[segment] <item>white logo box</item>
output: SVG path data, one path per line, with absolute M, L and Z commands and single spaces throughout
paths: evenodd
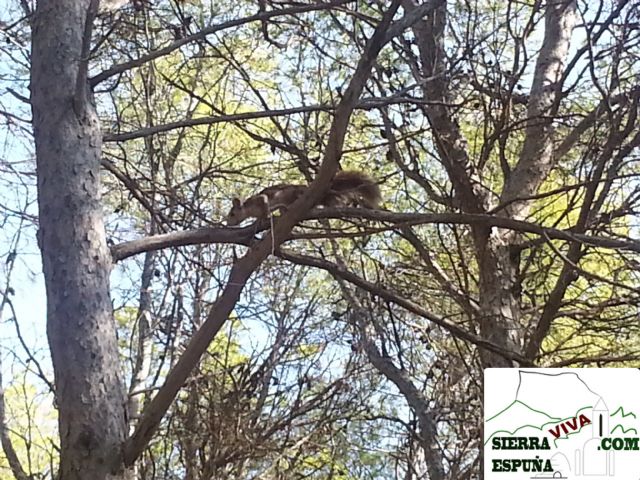
M 640 480 L 640 370 L 628 368 L 584 369 L 486 369 L 484 375 L 484 479 L 489 480 L 562 479 L 605 480 Z

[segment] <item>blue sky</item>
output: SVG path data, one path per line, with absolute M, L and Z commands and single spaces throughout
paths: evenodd
M 9 125 L 4 115 L 0 114 L 0 212 L 2 212 L 0 230 L 0 289 L 5 290 L 8 272 L 7 257 L 14 249 L 17 254 L 9 285 L 15 292 L 10 298 L 15 308 L 24 340 L 38 359 L 48 364 L 48 352 L 45 323 L 46 300 L 40 255 L 35 239 L 36 227 L 33 221 L 27 220 L 21 223 L 23 227 L 18 235 L 21 219 L 17 214 L 8 213 L 9 219 L 4 218 L 5 211 L 20 211 L 27 205 L 27 214 L 34 218 L 37 214 L 35 179 L 33 175 L 35 165 L 32 139 L 23 129 L 29 127 L 20 121 Z M 26 72 L 17 71 L 4 50 L 0 50 L 0 111 L 9 112 L 26 119 L 30 118 L 29 107 L 6 90 L 10 88 L 22 96 L 28 96 Z M 3 378 L 6 384 L 10 379 L 11 371 L 21 366 L 15 355 L 24 360 L 24 351 L 17 341 L 15 325 L 9 320 L 12 316 L 11 310 L 6 306 L 0 319 L 0 354 L 2 358 Z M 0 21 L 8 22 L 16 17 L 16 1 L 0 0 Z M 0 40 L 7 45 L 3 36 Z

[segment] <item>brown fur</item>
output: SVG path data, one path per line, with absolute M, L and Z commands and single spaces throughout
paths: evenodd
M 339 171 L 333 179 L 329 190 L 318 204 L 326 207 L 357 206 L 373 209 L 377 208 L 381 200 L 380 188 L 367 174 L 357 171 Z M 237 225 L 247 218 L 267 218 L 271 212 L 277 210 L 284 211 L 302 195 L 308 187 L 304 185 L 286 184 L 281 184 L 268 187 L 243 202 L 237 198 L 233 198 L 233 205 L 227 216 L 227 225 Z

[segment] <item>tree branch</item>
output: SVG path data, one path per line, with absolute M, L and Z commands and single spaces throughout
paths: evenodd
M 624 105 L 630 99 L 637 98 L 640 94 L 640 86 L 637 86 L 626 92 L 603 100 L 580 121 L 564 138 L 560 144 L 556 149 L 553 156 L 557 159 L 561 159 L 569 152 L 584 133 L 595 125 L 597 120 L 603 116 L 607 112 L 607 108 L 616 105 Z
M 103 138 L 103 142 L 120 142 L 144 137 L 180 128 L 197 126 L 202 125 L 209 125 L 226 122 L 231 122 L 256 119 L 295 114 L 300 113 L 315 112 L 321 110 L 330 111 L 332 107 L 319 105 L 295 107 L 294 108 L 232 114 L 204 117 L 187 119 L 160 125 L 140 129 L 135 131 L 118 134 L 105 134 Z
M 442 454 L 438 447 L 438 438 L 436 418 L 427 398 L 416 386 L 406 371 L 396 366 L 392 359 L 382 354 L 369 334 L 367 326 L 367 317 L 362 308 L 354 302 L 350 302 L 355 310 L 356 318 L 361 336 L 361 343 L 368 358 L 375 368 L 398 388 L 417 417 L 420 428 L 420 439 L 425 456 L 430 480 L 443 480 L 445 476 Z
M 310 113 L 322 111 L 327 112 L 335 112 L 335 106 L 330 104 L 322 105 L 317 104 L 301 107 L 294 107 L 286 109 L 278 109 L 253 112 L 247 112 L 236 114 L 219 114 L 221 115 L 186 119 L 124 133 L 104 133 L 103 142 L 118 142 L 131 140 L 186 127 L 205 125 L 209 125 L 226 122 L 235 122 L 239 121 L 290 115 L 301 113 Z M 378 98 L 368 98 L 364 99 L 356 105 L 355 109 L 369 110 L 391 104 L 408 103 L 442 105 L 442 102 L 430 102 L 419 99 L 393 96 Z M 185 92 L 203 103 L 209 106 L 207 101 L 191 92 Z M 184 89 L 174 84 L 178 88 Z
M 423 84 L 420 78 L 415 79 L 422 85 L 423 94 L 429 103 L 424 109 L 433 132 L 434 142 L 442 163 L 453 186 L 456 198 L 465 212 L 480 213 L 486 209 L 487 192 L 483 189 L 479 174 L 468 153 L 466 140 L 450 109 L 449 78 L 447 74 L 446 55 L 444 44 L 444 32 L 447 15 L 446 2 L 442 2 L 426 18 L 413 24 L 413 32 L 417 41 L 421 65 L 420 74 L 431 79 Z M 415 0 L 403 0 L 403 6 L 409 14 L 421 8 Z
M 93 87 L 111 77 L 122 73 L 128 70 L 142 65 L 152 60 L 168 54 L 189 43 L 201 40 L 214 33 L 231 28 L 258 21 L 263 21 L 280 16 L 287 16 L 314 11 L 327 9 L 353 2 L 353 0 L 337 0 L 333 2 L 300 6 L 264 12 L 247 17 L 233 20 L 211 26 L 202 30 L 201 31 L 178 40 L 163 48 L 151 52 L 137 59 L 113 66 L 90 79 L 90 85 Z
M 29 477 L 22 466 L 9 435 L 5 417 L 5 405 L 4 388 L 2 384 L 2 373 L 0 368 L 0 442 L 12 473 L 16 480 L 29 480 Z
M 530 233 L 553 239 L 585 244 L 602 248 L 618 249 L 640 252 L 640 242 L 632 239 L 621 239 L 574 233 L 571 229 L 565 230 L 544 227 L 533 223 L 501 217 L 481 214 L 442 213 L 438 214 L 396 213 L 392 212 L 357 208 L 324 208 L 310 211 L 302 218 L 307 220 L 314 219 L 343 219 L 350 217 L 389 223 L 391 229 L 414 225 L 435 224 L 476 225 L 501 228 L 526 233 Z M 130 241 L 114 246 L 111 250 L 114 262 L 120 261 L 137 254 L 153 250 L 206 243 L 232 243 L 244 245 L 250 245 L 256 233 L 269 229 L 268 222 L 258 222 L 242 228 L 218 227 L 168 233 Z M 283 241 L 294 237 L 286 237 Z
M 513 198 L 535 194 L 551 168 L 553 159 L 553 118 L 558 108 L 558 97 L 561 93 L 563 72 L 569 49 L 571 36 L 576 19 L 576 0 L 560 0 L 546 5 L 545 20 L 545 37 L 536 65 L 527 114 L 528 124 L 526 128 L 526 134 L 519 160 L 505 184 L 500 200 L 501 204 L 509 203 Z M 509 204 L 504 213 L 515 218 L 523 218 L 531 204 L 527 202 L 514 202 Z
M 505 349 L 437 316 L 419 305 L 377 284 L 374 284 L 335 264 L 325 260 L 280 249 L 277 253 L 279 257 L 299 265 L 303 265 L 321 269 L 327 271 L 332 275 L 338 277 L 383 299 L 396 304 L 408 311 L 428 320 L 437 325 L 456 337 L 511 360 L 517 361 L 524 366 L 533 366 L 532 362 L 519 354 Z

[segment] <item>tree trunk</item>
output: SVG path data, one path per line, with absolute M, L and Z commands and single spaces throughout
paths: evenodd
M 545 36 L 536 66 L 527 113 L 526 135 L 520 158 L 506 181 L 500 201 L 508 205 L 499 214 L 510 218 L 525 219 L 532 204 L 526 197 L 536 193 L 553 165 L 553 117 L 557 112 L 562 79 L 576 17 L 576 0 L 563 0 L 545 5 Z M 423 77 L 432 79 L 423 86 L 424 97 L 434 104 L 425 107 L 435 139 L 435 145 L 454 188 L 456 200 L 462 210 L 469 213 L 488 212 L 492 206 L 480 179 L 480 175 L 469 156 L 465 140 L 455 120 L 455 116 L 447 105 L 451 102 L 446 70 L 445 33 L 447 9 L 446 3 L 416 24 L 413 29 L 419 50 Z M 479 287 L 480 311 L 479 325 L 482 336 L 491 342 L 516 353 L 522 353 L 525 329 L 522 324 L 520 306 L 521 295 L 518 277 L 519 257 L 513 254 L 511 246 L 516 243 L 517 235 L 510 231 L 474 226 L 473 232 L 480 277 Z M 483 367 L 513 367 L 513 362 L 498 354 L 486 350 L 481 352 Z M 403 7 L 409 11 L 416 9 L 416 0 L 403 0 Z M 515 200 L 525 197 L 521 202 Z
M 525 219 L 533 204 L 530 200 L 519 202 L 514 200 L 536 194 L 551 169 L 553 161 L 553 137 L 554 133 L 553 118 L 557 113 L 562 87 L 563 73 L 569 50 L 571 37 L 576 20 L 576 0 L 563 0 L 546 5 L 544 41 L 536 64 L 527 113 L 528 119 L 525 139 L 519 160 L 505 183 L 501 198 L 501 202 L 509 205 L 499 214 L 512 218 Z M 493 228 L 489 232 L 476 231 L 476 237 L 480 274 L 480 301 L 483 314 L 480 324 L 482 335 L 492 342 L 519 353 L 524 349 L 525 327 L 522 323 L 520 307 L 521 293 L 518 278 L 519 256 L 511 253 L 510 245 L 514 245 L 518 237 L 515 233 Z M 485 367 L 509 367 L 512 362 L 490 352 L 483 352 L 483 363 Z
M 521 353 L 524 329 L 521 325 L 521 316 L 520 301 L 521 295 L 518 274 L 519 256 L 512 256 L 510 247 L 515 236 L 510 232 L 495 228 L 491 229 L 475 228 L 475 239 L 479 270 L 479 287 L 480 309 L 482 313 L 479 319 L 480 332 L 484 338 L 497 345 L 516 353 Z M 485 350 L 480 352 L 482 363 L 485 368 L 492 367 L 510 367 L 514 366 L 512 361 L 500 355 Z
M 89 44 L 82 39 L 90 34 L 91 17 L 87 23 L 90 7 L 95 8 L 98 2 L 89 0 L 39 0 L 33 26 L 31 88 L 34 132 L 36 148 L 40 229 L 39 233 L 47 295 L 47 332 L 54 369 L 60 433 L 60 480 L 122 478 L 122 445 L 126 435 L 125 400 L 119 369 L 116 332 L 109 293 L 110 256 L 106 243 L 101 207 L 99 174 L 101 147 L 101 129 L 86 83 L 86 58 Z

